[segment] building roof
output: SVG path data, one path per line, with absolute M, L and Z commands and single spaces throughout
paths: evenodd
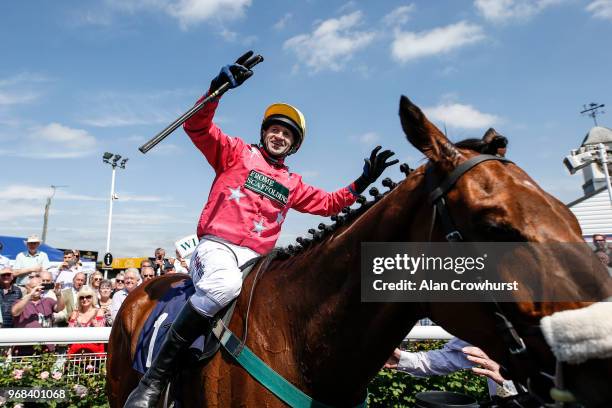
M 608 144 L 612 144 L 612 129 L 607 128 L 599 126 L 595 126 L 589 130 L 582 142 L 582 146 L 596 144 L 601 143 Z

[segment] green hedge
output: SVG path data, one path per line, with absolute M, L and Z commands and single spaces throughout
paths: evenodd
M 108 407 L 105 391 L 104 363 L 93 360 L 85 360 L 81 367 L 71 366 L 71 362 L 61 362 L 56 355 L 43 353 L 23 360 L 17 359 L 8 362 L 6 357 L 0 358 L 0 388 L 17 388 L 21 387 L 34 388 L 51 388 L 64 390 L 66 394 L 66 399 L 60 401 L 56 400 L 50 400 L 35 403 L 29 402 L 24 404 L 17 401 L 8 401 L 0 396 L 0 407 L 90 407 L 94 408 L 103 407 Z M 67 377 L 68 371 L 78 374 L 81 374 L 77 377 Z M 92 372 L 99 372 L 99 374 L 92 374 Z
M 67 377 L 68 363 L 64 364 L 65 369 L 61 371 L 54 371 L 59 367 L 56 356 L 51 354 L 43 354 L 24 363 L 9 362 L 4 358 L 0 358 L 0 388 L 19 387 L 48 387 L 65 389 L 69 398 L 64 401 L 52 401 L 36 404 L 27 403 L 27 406 L 54 407 L 108 407 L 105 392 L 104 367 L 97 367 L 95 362 L 81 369 L 79 378 Z M 412 377 L 406 374 L 392 370 L 382 370 L 368 387 L 370 407 L 394 407 L 398 408 L 414 406 L 414 395 L 418 392 L 428 390 L 442 390 L 459 392 L 471 395 L 480 400 L 486 398 L 487 394 L 486 380 L 467 371 L 458 372 L 448 376 L 431 377 L 426 379 Z M 428 341 L 409 344 L 409 351 L 422 351 L 443 347 L 444 341 Z M 0 400 L 0 407 L 16 407 L 19 403 Z M 100 371 L 99 375 L 87 375 L 92 371 Z M 70 371 L 80 372 L 73 367 Z

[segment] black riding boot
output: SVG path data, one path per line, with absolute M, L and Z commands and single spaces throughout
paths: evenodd
M 136 389 L 131 392 L 123 408 L 151 408 L 156 406 L 163 390 L 176 372 L 176 358 L 178 353 L 190 346 L 196 338 L 203 334 L 207 334 L 212 329 L 211 324 L 212 319 L 205 316 L 196 310 L 191 303 L 187 302 L 168 331 L 166 336 L 152 365 L 141 379 Z

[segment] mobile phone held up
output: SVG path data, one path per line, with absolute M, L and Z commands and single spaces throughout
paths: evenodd
M 43 290 L 50 290 L 54 289 L 55 285 L 54 283 L 44 283 L 41 285 Z

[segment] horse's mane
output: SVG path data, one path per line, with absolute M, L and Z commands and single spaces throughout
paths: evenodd
M 322 242 L 335 231 L 342 226 L 347 226 L 352 223 L 383 197 L 392 191 L 398 183 L 396 183 L 389 178 L 385 178 L 381 183 L 389 189 L 381 194 L 377 188 L 373 187 L 369 189 L 369 194 L 374 198 L 368 201 L 365 196 L 361 196 L 356 200 L 360 206 L 354 209 L 346 206 L 340 213 L 331 217 L 333 223 L 328 225 L 321 223 L 315 228 L 307 229 L 312 238 L 300 237 L 296 239 L 297 245 L 290 245 L 276 249 L 276 255 L 282 259 L 287 258 L 302 253 L 311 249 Z M 494 147 L 489 143 L 477 138 L 468 138 L 453 144 L 458 148 L 470 150 L 482 154 L 494 154 Z M 415 169 L 410 168 L 408 164 L 405 163 L 400 166 L 400 170 L 408 177 L 410 173 Z
M 332 224 L 327 224 L 321 223 L 315 228 L 310 228 L 308 231 L 312 238 L 299 237 L 296 239 L 297 245 L 291 245 L 276 249 L 277 256 L 282 259 L 297 255 L 309 250 L 321 243 L 335 231 L 342 227 L 347 227 L 357 219 L 371 207 L 395 188 L 398 183 L 396 183 L 388 177 L 382 180 L 382 185 L 389 189 L 382 194 L 376 187 L 369 188 L 368 194 L 373 197 L 370 201 L 361 194 L 355 202 L 360 206 L 356 208 L 347 207 L 343 208 L 339 214 L 331 216 Z M 405 163 L 400 166 L 401 171 L 408 176 L 413 170 Z

